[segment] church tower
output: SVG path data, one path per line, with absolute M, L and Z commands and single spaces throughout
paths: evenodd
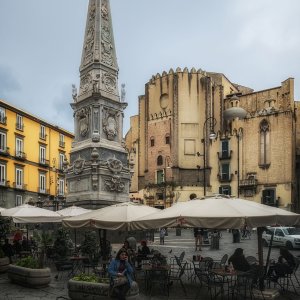
M 64 163 L 68 189 L 67 203 L 91 208 L 97 208 L 129 200 L 129 191 L 130 173 L 128 167 L 127 153 L 123 146 L 123 111 L 127 105 L 119 96 L 118 87 L 118 68 L 112 26 L 111 14 L 109 0 L 90 0 L 89 2 L 80 70 L 80 87 L 78 92 L 73 86 L 73 102 L 71 106 L 74 111 L 74 122 L 75 138 L 70 155 L 70 163 Z

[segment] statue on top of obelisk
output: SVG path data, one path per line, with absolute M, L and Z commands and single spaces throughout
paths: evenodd
M 123 111 L 128 104 L 120 100 L 118 89 L 118 69 L 113 34 L 111 14 L 109 0 L 90 0 L 89 2 L 84 41 L 80 69 L 80 86 L 75 98 L 73 93 L 74 102 L 70 105 L 74 111 L 74 122 L 75 138 L 71 152 L 69 164 L 64 164 L 68 187 L 67 205 L 74 204 L 91 208 L 95 208 L 129 200 L 129 188 L 130 174 L 128 166 L 127 153 L 123 146 Z

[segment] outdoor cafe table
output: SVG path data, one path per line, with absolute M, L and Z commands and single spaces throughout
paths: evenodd
M 236 281 L 239 276 L 245 276 L 246 272 L 239 271 L 235 270 L 231 271 L 226 271 L 224 268 L 220 269 L 222 268 L 218 269 L 212 269 L 211 268 L 210 273 L 213 277 L 215 281 L 216 282 L 220 284 L 220 290 L 217 294 L 216 293 L 214 298 L 215 298 L 219 295 L 221 295 L 222 299 L 224 298 L 225 294 L 225 289 L 227 292 L 227 297 L 229 300 L 230 296 L 230 290 L 233 297 L 233 289 L 235 285 Z
M 145 276 L 145 288 L 147 293 L 151 293 L 151 289 L 155 281 L 156 282 L 157 282 L 164 286 L 164 288 L 166 288 L 168 283 L 168 274 L 170 269 L 170 265 L 161 265 L 147 264 L 143 264 L 142 267 L 142 271 L 144 272 Z

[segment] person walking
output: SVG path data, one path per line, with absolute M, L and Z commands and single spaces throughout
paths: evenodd
M 194 229 L 195 245 L 195 250 L 196 252 L 199 247 L 199 251 L 203 250 L 201 248 L 203 240 L 204 231 L 203 228 L 201 228 L 195 227 Z
M 166 233 L 166 229 L 162 227 L 160 230 L 160 245 L 164 245 L 164 240 Z

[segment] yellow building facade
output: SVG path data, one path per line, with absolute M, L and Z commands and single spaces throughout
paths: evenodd
M 297 155 L 300 144 L 297 103 L 294 99 L 294 78 L 288 78 L 279 85 L 259 91 L 233 83 L 223 73 L 217 73 L 176 68 L 178 69 L 153 76 L 145 85 L 145 94 L 139 97 L 139 114 L 133 117 L 130 129 L 126 137 L 127 147 L 135 164 L 135 170 L 132 180 L 132 192 L 142 191 L 144 202 L 149 205 L 162 208 L 171 206 L 174 202 L 189 200 L 195 193 L 197 197 L 207 196 L 215 194 L 226 194 L 299 212 L 298 172 Z M 239 119 L 229 111 L 242 112 L 243 117 Z
M 69 155 L 73 138 L 73 134 L 15 107 L 0 99 L 0 207 L 9 208 L 25 203 L 29 203 L 51 207 L 56 209 L 63 204 L 67 191 L 65 177 L 63 171 L 65 159 L 69 160 Z

